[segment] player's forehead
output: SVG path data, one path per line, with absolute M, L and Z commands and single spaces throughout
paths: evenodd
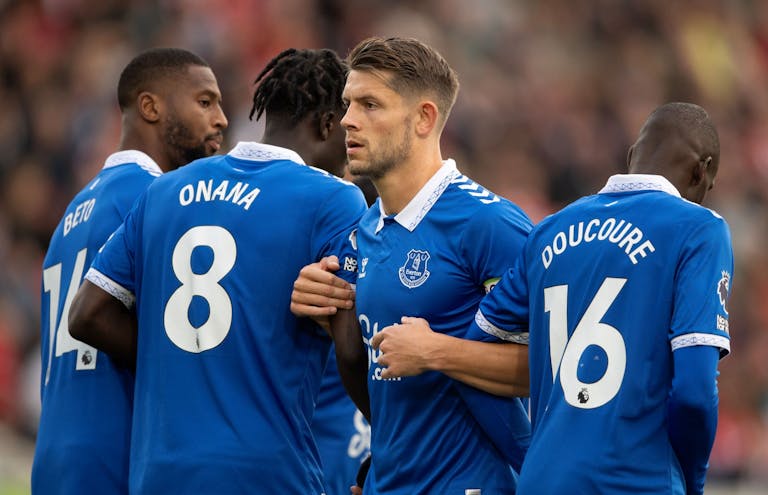
M 347 101 L 368 97 L 388 98 L 398 96 L 391 85 L 392 74 L 385 71 L 365 71 L 352 69 L 348 74 L 342 95 L 342 98 Z
M 172 93 L 182 91 L 186 91 L 197 94 L 204 93 L 209 93 L 213 96 L 221 98 L 220 90 L 215 75 L 210 67 L 195 65 L 189 65 L 179 76 L 181 80 L 173 78 L 165 83 L 170 85 L 169 89 Z

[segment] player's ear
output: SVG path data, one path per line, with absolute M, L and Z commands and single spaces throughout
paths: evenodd
M 635 147 L 634 143 L 629 149 L 628 152 L 626 162 L 627 171 L 629 171 L 633 154 Z
M 711 165 L 713 160 L 711 155 L 706 155 L 708 156 L 700 158 L 694 166 L 692 171 L 691 178 L 691 185 L 696 186 L 702 183 L 705 179 L 706 174 L 708 169 Z
M 435 103 L 426 99 L 420 103 L 418 108 L 418 112 L 415 124 L 415 132 L 421 137 L 428 135 L 436 127 L 439 117 L 439 112 Z
M 320 114 L 320 118 L 318 120 L 318 129 L 319 135 L 322 141 L 326 141 L 330 137 L 336 123 L 334 121 L 335 117 L 335 113 L 332 111 L 325 111 Z
M 153 93 L 146 91 L 139 93 L 137 100 L 137 105 L 138 111 L 142 118 L 148 122 L 153 123 L 157 122 L 160 118 L 160 105 L 161 107 L 159 96 Z

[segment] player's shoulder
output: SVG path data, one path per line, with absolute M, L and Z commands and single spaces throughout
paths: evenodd
M 465 207 L 484 208 L 493 208 L 504 203 L 505 199 L 484 186 L 465 175 L 460 173 L 455 173 L 454 175 L 447 178 L 450 182 L 447 187 L 445 197 L 454 203 L 459 203 Z
M 712 209 L 700 204 L 695 203 L 686 199 L 674 197 L 673 199 L 676 200 L 677 206 L 679 209 L 692 217 L 706 221 L 716 223 L 727 223 L 723 216 L 719 214 L 716 210 Z
M 462 174 L 458 174 L 452 179 L 444 197 L 444 206 L 456 212 L 463 212 L 471 221 L 484 222 L 491 222 L 500 220 L 517 225 L 530 231 L 532 223 L 527 214 L 517 205 L 505 197 L 501 196 L 479 183 Z
M 306 165 L 296 164 L 299 166 L 297 172 L 306 176 L 308 180 L 315 180 L 317 183 L 334 190 L 341 190 L 348 189 L 355 190 L 360 188 L 356 184 L 334 175 L 323 169 L 310 165 Z

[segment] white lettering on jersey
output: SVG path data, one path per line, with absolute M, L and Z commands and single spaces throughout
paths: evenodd
M 63 235 L 66 236 L 70 230 L 80 224 L 88 221 L 95 205 L 96 199 L 90 199 L 78 204 L 74 211 L 66 215 L 64 219 L 64 224 Z
M 378 322 L 371 322 L 370 318 L 364 314 L 360 314 L 358 320 L 361 326 L 363 344 L 364 342 L 368 355 L 368 364 L 370 379 L 376 381 L 401 381 L 402 377 L 390 378 L 384 378 L 382 375 L 384 368 L 377 363 L 382 353 L 380 350 L 375 349 L 370 345 L 373 338 L 380 330 L 380 326 Z
M 187 184 L 179 191 L 179 202 L 183 207 L 195 202 L 225 201 L 233 203 L 248 210 L 253 202 L 260 192 L 259 188 L 251 188 L 250 184 L 242 182 L 237 182 L 231 185 L 228 180 L 223 180 L 214 187 L 213 179 L 209 179 L 208 181 L 200 180 L 195 184 Z
M 608 241 L 623 249 L 632 263 L 636 264 L 640 261 L 637 257 L 643 258 L 656 251 L 653 243 L 649 240 L 642 241 L 644 237 L 643 232 L 637 227 L 633 227 L 632 223 L 621 219 L 609 218 L 605 220 L 594 219 L 569 226 L 567 230 L 558 232 L 547 246 L 541 251 L 541 256 L 545 269 L 549 267 L 555 256 L 564 253 L 568 247 L 575 247 L 583 243 L 589 243 L 596 240 L 601 241 Z

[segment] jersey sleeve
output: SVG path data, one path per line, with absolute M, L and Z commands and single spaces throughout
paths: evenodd
M 495 205 L 491 204 L 471 219 L 463 237 L 462 256 L 471 263 L 469 270 L 475 281 L 487 294 L 483 300 L 494 295 L 499 289 L 499 284 L 521 256 L 531 225 L 527 218 L 520 214 L 510 205 Z M 508 464 L 518 473 L 530 442 L 531 429 L 528 415 L 519 398 L 495 396 L 456 381 L 456 388 L 477 423 Z M 482 314 L 478 309 L 474 322 L 467 331 L 466 339 L 520 343 L 519 335 L 511 338 L 502 338 L 511 335 L 505 332 L 493 332 L 492 327 L 484 326 L 481 330 L 477 323 Z M 494 210 L 498 206 L 502 211 Z
M 135 272 L 136 266 L 135 259 L 138 231 L 145 204 L 142 197 L 129 212 L 123 223 L 111 236 L 96 256 L 85 278 L 122 302 L 126 307 L 131 308 L 135 301 Z
M 511 268 L 521 253 L 532 226 L 530 220 L 511 205 L 494 203 L 479 209 L 477 213 L 473 215 L 463 232 L 460 249 L 464 259 L 469 261 L 468 266 L 470 274 L 478 285 L 482 284 L 486 292 L 490 291 L 504 273 Z
M 359 221 L 368 206 L 360 189 L 352 184 L 346 184 L 336 192 L 331 193 L 317 213 L 312 242 L 313 253 L 315 261 L 319 261 L 323 257 L 333 255 L 338 257 L 341 269 L 335 274 L 350 283 L 355 283 L 357 272 L 357 250 L 355 232 Z
M 733 268 L 733 257 L 730 232 L 725 221 L 713 214 L 712 221 L 705 222 L 695 228 L 682 248 L 675 277 L 675 296 L 670 336 L 672 350 L 690 346 L 707 345 L 719 348 L 721 358 L 730 353 L 730 342 L 727 305 L 731 293 Z
M 481 301 L 473 322 L 470 326 L 467 335 L 467 339 L 492 342 L 510 342 L 528 345 L 528 333 L 529 303 L 525 256 L 521 255 L 517 259 L 513 268 L 507 270 L 492 290 Z

